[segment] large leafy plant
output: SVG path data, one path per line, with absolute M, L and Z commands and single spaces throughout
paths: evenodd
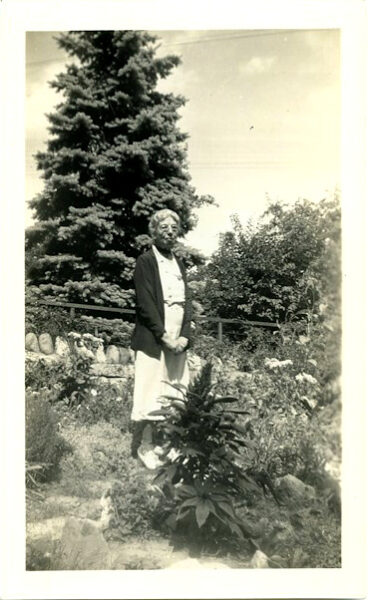
M 91 384 L 91 375 L 90 368 L 93 360 L 90 357 L 81 355 L 71 354 L 69 361 L 57 362 L 50 364 L 43 359 L 26 364 L 25 379 L 26 389 L 30 389 L 34 391 L 49 391 L 48 395 L 50 403 L 54 403 L 64 400 L 68 406 L 73 406 L 81 404 L 88 395 Z
M 161 508 L 166 517 L 165 523 L 175 534 L 176 540 L 182 539 L 198 552 L 205 550 L 215 550 L 251 537 L 251 533 L 246 525 L 236 514 L 235 502 L 244 496 L 246 492 L 257 487 L 244 466 L 244 458 L 253 443 L 244 439 L 245 430 L 237 421 L 246 411 L 231 407 L 238 399 L 229 396 L 217 397 L 215 388 L 211 383 L 211 363 L 207 363 L 187 391 L 179 386 L 173 386 L 182 393 L 182 400 L 174 396 L 167 396 L 163 402 L 163 408 L 155 413 L 165 418 L 157 424 L 161 435 L 164 452 L 164 462 L 158 471 L 155 482 L 162 490 L 163 500 Z

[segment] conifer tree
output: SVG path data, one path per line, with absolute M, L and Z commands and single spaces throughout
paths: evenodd
M 193 209 L 213 200 L 206 196 L 198 196 L 190 183 L 186 160 L 186 136 L 178 127 L 178 110 L 185 102 L 184 97 L 157 91 L 159 78 L 166 78 L 179 61 L 177 56 L 155 57 L 155 38 L 146 32 L 132 31 L 90 31 L 59 34 L 57 42 L 74 60 L 50 85 L 64 96 L 54 113 L 48 115 L 50 136 L 46 151 L 36 154 L 38 168 L 43 171 L 44 190 L 30 203 L 35 212 L 36 224 L 27 231 L 26 242 L 29 281 L 47 298 L 120 307 L 134 306 L 132 275 L 136 256 L 150 241 L 147 232 L 148 219 L 155 210 L 166 208 L 174 209 L 181 218 L 184 234 L 195 226 Z M 182 252 L 194 262 L 200 257 L 194 250 L 182 248 Z

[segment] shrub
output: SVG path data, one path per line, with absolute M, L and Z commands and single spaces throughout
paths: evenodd
M 166 514 L 166 523 L 175 533 L 176 539 L 184 538 L 195 552 L 232 546 L 239 540 L 243 540 L 246 532 L 244 525 L 235 512 L 234 501 L 243 495 L 245 491 L 256 488 L 255 484 L 238 462 L 241 453 L 246 461 L 248 447 L 253 444 L 242 437 L 245 432 L 236 422 L 240 411 L 225 407 L 236 401 L 236 397 L 216 397 L 211 382 L 211 363 L 207 363 L 181 400 L 169 397 L 163 407 L 157 414 L 164 416 L 164 420 L 159 422 L 157 426 L 163 438 L 163 446 L 166 458 L 155 479 L 155 483 L 161 486 L 165 497 L 161 510 Z
M 340 281 L 339 267 L 340 261 L 340 210 L 339 199 L 337 195 L 331 200 L 323 200 L 317 204 L 301 199 L 289 207 L 279 202 L 272 203 L 256 225 L 243 228 L 237 216 L 233 216 L 233 230 L 222 235 L 218 249 L 212 256 L 208 264 L 199 271 L 197 279 L 205 284 L 198 287 L 198 295 L 206 313 L 229 318 L 241 317 L 276 322 L 287 322 L 291 316 L 298 319 L 307 311 L 317 312 L 318 306 L 327 295 L 337 295 L 331 288 L 331 279 L 336 289 Z
M 90 368 L 92 363 L 92 359 L 86 356 L 73 354 L 65 361 L 61 361 L 49 364 L 43 359 L 26 363 L 25 380 L 26 389 L 48 392 L 48 398 L 50 402 L 55 403 L 61 401 L 65 401 L 68 406 L 79 405 L 85 398 L 91 385 L 91 377 Z
M 27 471 L 29 475 L 29 481 L 36 480 L 48 481 L 57 477 L 59 473 L 60 460 L 66 453 L 71 452 L 71 447 L 58 432 L 57 419 L 47 399 L 38 392 L 26 393 L 26 451 Z

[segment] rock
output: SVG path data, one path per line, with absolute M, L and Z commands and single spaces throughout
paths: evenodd
M 62 357 L 59 356 L 54 353 L 55 354 L 45 355 L 40 353 L 32 352 L 26 350 L 25 355 L 26 362 L 36 363 L 40 361 L 41 361 L 47 364 L 54 364 L 62 361 Z
M 126 348 L 120 347 L 118 348 L 119 352 L 119 363 L 125 365 L 126 365 L 131 362 L 131 360 L 130 351 Z
M 110 564 L 109 547 L 102 534 L 98 523 L 88 519 L 78 519 L 71 517 L 66 520 L 60 542 L 60 547 L 58 561 L 58 569 L 65 570 L 95 570 L 110 569 Z
M 101 498 L 100 503 L 102 509 L 99 522 L 99 527 L 103 530 L 108 529 L 111 521 L 115 513 L 113 504 L 111 496 L 111 489 L 109 488 L 104 493 Z
M 107 364 L 109 363 L 102 364 L 96 363 L 91 366 L 91 374 L 95 376 L 101 377 L 112 378 L 126 378 L 126 367 L 122 365 L 116 364 Z
M 250 569 L 251 568 L 267 568 L 269 567 L 268 558 L 262 551 L 258 550 L 257 550 L 253 556 L 249 564 Z
M 95 359 L 96 363 L 102 364 L 106 363 L 106 357 L 103 344 L 102 341 L 98 346 L 95 352 Z
M 119 350 L 116 345 L 109 345 L 106 350 L 106 362 L 110 364 L 119 364 L 120 361 Z
M 72 354 L 76 354 L 77 348 L 77 347 L 81 342 L 81 334 L 72 331 L 67 334 L 67 338 L 70 344 L 72 352 Z
M 288 504 L 294 504 L 295 502 L 303 504 L 311 502 L 316 496 L 315 491 L 313 487 L 305 484 L 295 476 L 289 474 L 276 480 L 276 490 L 279 497 Z
M 129 365 L 124 365 L 124 369 L 125 375 L 127 378 L 132 377 L 134 377 L 135 371 L 135 365 L 133 364 L 127 364 Z
M 60 356 L 64 357 L 70 355 L 70 350 L 69 346 L 67 342 L 63 337 L 57 336 L 55 342 L 55 353 Z
M 40 351 L 44 354 L 49 355 L 54 353 L 54 351 L 52 339 L 50 334 L 46 333 L 42 333 L 39 337 L 38 341 L 39 343 Z
M 38 339 L 35 333 L 30 332 L 29 334 L 28 332 L 25 338 L 25 349 L 33 352 L 40 352 L 40 348 L 39 346 Z
M 103 338 L 93 335 L 89 333 L 82 333 L 82 341 L 88 350 L 92 352 L 94 362 L 105 362 L 106 360 L 103 347 Z
M 41 361 L 47 364 L 54 364 L 61 361 L 63 359 L 62 358 L 54 353 L 55 354 L 45 355 L 40 353 L 32 352 L 26 350 L 25 354 L 25 358 L 26 362 L 35 363 Z
M 83 341 L 79 340 L 75 345 L 75 353 L 79 356 L 81 356 L 87 358 L 94 359 L 95 357 L 93 351 L 88 349 L 85 345 Z
M 275 549 L 284 548 L 290 546 L 295 542 L 296 538 L 296 534 L 293 527 L 290 523 L 286 521 L 276 520 L 273 525 L 273 529 L 270 537 L 272 537 L 272 545 Z

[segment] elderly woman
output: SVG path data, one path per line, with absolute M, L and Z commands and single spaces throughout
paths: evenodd
M 132 413 L 131 418 L 134 423 L 132 446 L 132 456 L 138 456 L 147 467 L 153 469 L 161 463 L 158 456 L 160 450 L 154 425 L 154 421 L 161 417 L 152 413 L 160 408 L 163 395 L 180 395 L 171 384 L 180 384 L 186 387 L 189 382 L 189 373 L 186 356 L 190 335 L 191 305 L 189 297 L 184 265 L 172 252 L 180 231 L 180 219 L 176 213 L 166 208 L 154 213 L 149 223 L 149 232 L 153 241 L 152 248 L 138 257 L 134 274 L 134 282 L 136 293 L 136 326 L 133 334 L 131 346 L 135 353 L 135 378 Z

